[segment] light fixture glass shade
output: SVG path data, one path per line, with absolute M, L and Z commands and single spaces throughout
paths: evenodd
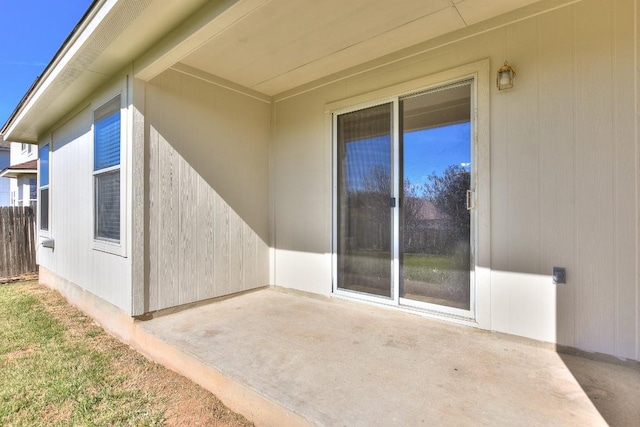
M 504 65 L 498 70 L 496 82 L 498 89 L 501 90 L 509 89 L 513 87 L 513 80 L 515 76 L 515 70 L 513 67 L 509 66 L 507 62 L 505 61 Z

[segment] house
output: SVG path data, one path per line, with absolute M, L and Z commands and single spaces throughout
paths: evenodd
M 2 176 L 0 174 L 0 206 L 10 206 L 10 183 L 8 179 L 2 179 Z M 0 168 L 5 168 L 9 166 L 10 162 L 10 143 L 6 142 L 0 137 Z
M 365 1 L 236 0 L 224 1 L 96 0 L 1 130 L 7 140 L 39 145 L 38 211 L 40 280 L 71 298 L 114 331 L 122 327 L 122 318 L 144 318 L 149 314 L 265 286 L 277 286 L 306 293 L 373 303 L 453 322 L 640 362 L 639 212 L 638 101 L 638 6 L 636 0 L 405 0 L 401 2 Z M 405 247 L 406 181 L 429 190 L 418 196 L 434 204 L 457 228 L 444 247 Z M 462 189 L 446 171 L 466 170 L 469 184 Z M 449 299 L 438 294 L 443 288 L 456 294 Z
M 0 171 L 0 178 L 7 178 L 10 183 L 10 206 L 30 206 L 35 208 L 37 203 L 37 145 L 24 143 L 15 143 L 10 143 L 10 164 L 5 168 Z

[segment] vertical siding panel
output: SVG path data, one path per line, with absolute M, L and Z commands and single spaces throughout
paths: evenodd
M 636 336 L 636 346 L 635 359 L 640 362 L 640 139 L 640 120 L 636 120 L 635 125 L 635 182 L 636 186 L 634 194 L 636 199 L 635 215 L 636 219 L 635 225 L 636 229 L 636 252 L 635 256 L 636 274 L 635 278 L 636 282 L 636 318 L 635 322 Z M 640 88 L 638 83 L 640 82 L 640 69 L 637 68 L 640 61 L 640 29 L 638 24 L 640 21 L 640 9 L 636 0 L 635 24 L 635 41 L 636 45 L 635 58 L 636 69 L 635 80 L 635 118 L 640 114 Z
M 508 130 L 507 138 L 509 146 L 508 165 L 508 194 L 509 269 L 514 272 L 527 273 L 539 273 L 539 240 L 538 142 L 538 133 L 539 129 L 537 96 L 539 87 L 537 74 L 538 62 L 537 54 L 538 30 L 537 19 L 531 19 L 509 27 L 507 33 L 508 45 L 507 52 L 508 58 L 518 71 L 514 89 L 499 95 L 509 97 L 510 107 L 507 112 Z
M 178 186 L 179 172 L 177 154 L 166 140 L 161 136 L 160 143 L 160 176 L 161 181 L 160 204 L 160 231 L 159 282 L 160 293 L 159 297 L 160 307 L 169 307 L 177 305 L 179 301 L 179 287 L 178 276 L 179 260 L 178 256 L 179 240 L 179 211 Z
M 539 249 L 540 229 L 539 218 L 538 113 L 538 77 L 537 72 L 538 22 L 535 18 L 507 27 L 507 53 L 505 59 L 515 66 L 518 73 L 513 89 L 498 95 L 509 98 L 509 108 L 506 115 L 508 125 L 507 138 L 508 150 L 507 165 L 508 169 L 507 186 L 507 195 L 508 271 L 512 273 L 508 282 L 510 303 L 509 332 L 520 335 L 540 337 L 542 324 L 539 320 L 543 303 L 542 290 L 535 275 L 539 273 Z
M 214 259 L 214 217 L 215 213 L 214 198 L 214 192 L 202 178 L 198 175 L 197 184 L 198 188 L 197 219 L 197 257 L 196 268 L 198 273 L 196 277 L 199 300 L 206 299 L 214 297 L 214 277 L 213 273 Z
M 150 81 L 146 88 L 145 118 L 150 127 L 155 127 L 162 138 L 158 195 L 158 220 L 154 238 L 159 250 L 156 263 L 158 270 L 152 286 L 158 288 L 157 308 L 163 308 L 241 291 L 248 282 L 257 282 L 255 268 L 245 273 L 243 261 L 244 251 L 256 257 L 255 238 L 253 248 L 245 247 L 243 238 L 245 226 L 254 233 L 268 234 L 268 218 L 266 214 L 268 201 L 268 146 L 270 105 L 174 70 L 168 70 Z M 175 167 L 179 160 L 182 172 L 178 177 Z M 264 260 L 268 263 L 268 251 Z
M 243 289 L 245 290 L 257 287 L 256 280 L 256 258 L 257 254 L 256 239 L 256 235 L 246 223 L 243 226 L 243 282 Z
M 541 318 L 555 319 L 556 339 L 559 344 L 574 346 L 575 318 L 575 298 L 576 276 L 574 246 L 574 201 L 572 195 L 574 191 L 573 172 L 574 168 L 573 97 L 573 48 L 572 44 L 573 26 L 573 9 L 564 7 L 556 13 L 541 15 L 540 20 L 540 28 L 546 31 L 539 31 L 540 43 L 539 94 L 540 170 L 545 172 L 540 174 L 541 274 L 549 276 L 554 265 L 567 268 L 569 280 L 567 284 L 555 286 L 556 304 L 552 311 Z M 550 278 L 545 286 L 553 286 Z
M 575 182 L 576 186 L 576 243 L 577 265 L 576 302 L 576 344 L 580 349 L 614 354 L 615 313 L 615 293 L 613 208 L 614 204 L 613 196 L 612 121 L 613 108 L 612 101 L 611 8 L 609 2 L 589 0 L 576 4 L 575 56 L 576 158 Z
M 235 211 L 231 210 L 229 212 L 229 287 L 228 292 L 233 293 L 242 290 L 243 286 L 243 224 L 241 219 Z
M 182 304 L 197 301 L 196 266 L 195 260 L 197 256 L 196 233 L 197 229 L 196 214 L 197 176 L 194 170 L 184 158 L 178 156 L 179 169 L 180 175 L 178 200 L 180 228 L 179 237 L 179 295 L 179 303 Z
M 214 245 L 214 290 L 215 296 L 221 296 L 230 293 L 229 288 L 229 279 L 230 281 L 229 267 L 229 207 L 219 195 L 215 194 L 215 201 L 214 206 L 215 210 L 214 225 L 215 244 Z
M 256 278 L 258 287 L 266 286 L 270 284 L 270 259 L 269 246 L 257 235 L 257 255 L 256 266 L 257 276 Z
M 508 134 L 509 124 L 507 120 L 491 120 L 491 265 L 492 271 L 491 286 L 491 303 L 496 309 L 491 310 L 491 329 L 507 332 L 510 327 L 510 306 L 509 297 L 510 287 L 505 272 L 509 271 L 509 237 L 507 232 L 508 216 L 508 200 L 509 164 L 508 160 L 509 152 L 509 145 Z M 491 88 L 490 117 L 507 117 L 507 113 L 511 108 L 509 93 L 499 93 L 492 81 Z M 492 69 L 496 69 L 505 61 L 506 53 L 502 53 L 507 35 L 507 29 L 503 28 L 496 31 L 499 39 L 495 40 L 496 46 L 501 46 L 500 54 L 492 58 L 491 65 Z
M 149 192 L 148 196 L 149 200 L 149 246 L 148 250 L 149 256 L 149 310 L 152 311 L 159 309 L 160 305 L 158 300 L 159 296 L 159 290 L 158 288 L 160 279 L 158 272 L 159 263 L 160 233 L 160 216 L 159 193 L 160 189 L 159 168 L 159 136 L 157 130 L 151 126 L 149 132 Z
M 635 239 L 638 230 L 635 225 L 636 201 L 628 195 L 635 194 L 635 159 L 635 94 L 630 89 L 634 81 L 634 8 L 632 2 L 619 0 L 614 3 L 614 68 L 613 73 L 615 109 L 613 114 L 614 122 L 614 145 L 615 231 L 616 235 L 615 260 L 615 270 L 617 275 L 615 356 L 635 359 L 635 338 L 636 295 L 635 266 L 636 252 Z
M 94 249 L 93 210 L 94 203 L 93 190 L 93 135 L 92 130 L 93 114 L 89 106 L 63 122 L 59 122 L 55 131 L 51 134 L 50 171 L 50 236 L 55 239 L 55 251 L 39 248 L 39 262 L 43 267 L 118 307 L 127 313 L 131 312 L 132 297 L 131 292 L 131 258 Z M 123 191 L 131 190 L 130 180 Z M 50 137 L 43 135 L 45 142 Z M 127 201 L 127 207 L 131 202 L 130 197 Z M 122 238 L 127 238 L 126 233 Z

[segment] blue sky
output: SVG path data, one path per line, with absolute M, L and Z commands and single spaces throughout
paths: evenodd
M 31 85 L 49 63 L 57 51 L 91 4 L 93 0 L 0 0 L 0 127 L 4 124 Z
M 469 170 L 471 155 L 470 122 L 444 126 L 422 131 L 408 132 L 404 137 L 404 168 L 405 178 L 409 179 L 413 184 L 422 184 L 428 182 L 428 175 L 432 174 L 441 175 L 448 166 L 457 165 Z
M 471 158 L 470 122 L 463 123 L 404 133 L 404 178 L 409 180 L 413 184 L 420 185 L 429 182 L 428 176 L 432 174 L 441 175 L 448 166 L 457 165 L 469 170 Z M 383 167 L 390 174 L 390 135 L 349 142 L 347 148 L 347 155 L 351 160 L 347 167 L 347 181 L 350 188 L 362 188 L 364 177 L 369 176 L 374 168 Z

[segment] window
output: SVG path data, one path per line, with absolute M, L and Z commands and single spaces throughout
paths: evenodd
M 40 230 L 49 231 L 49 154 L 50 148 L 48 144 L 46 144 L 39 148 L 39 163 L 40 167 L 39 171 L 40 189 Z
M 36 179 L 29 179 L 29 189 L 30 189 L 29 193 L 29 197 L 30 201 L 35 201 L 37 198 L 37 190 Z
M 120 97 L 119 95 L 94 111 L 94 239 L 116 243 L 120 243 L 120 156 L 121 136 Z

